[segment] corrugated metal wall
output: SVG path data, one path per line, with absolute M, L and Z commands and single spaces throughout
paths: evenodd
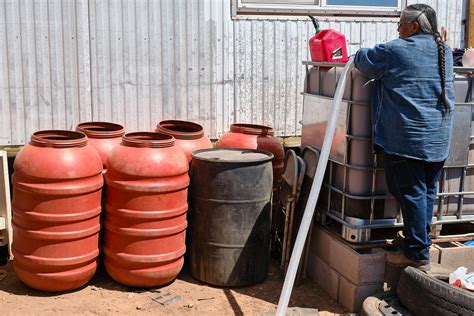
M 54 128 L 72 128 L 77 121 L 91 119 L 91 91 L 88 1 L 0 1 L 0 144 L 24 144 L 34 130 Z
M 65 0 L 61 1 L 27 0 L 21 1 L 1 0 L 0 8 L 0 145 L 25 144 L 32 132 L 41 129 L 72 129 L 79 121 L 96 120 L 112 121 L 124 124 L 128 131 L 153 129 L 158 120 L 174 118 L 200 122 L 213 139 L 225 132 L 233 121 L 272 125 L 279 135 L 299 135 L 300 129 L 304 69 L 300 61 L 307 59 L 307 39 L 313 34 L 312 25 L 304 19 L 231 19 L 230 1 L 210 0 L 164 1 L 144 0 Z M 361 47 L 367 47 L 396 37 L 396 19 L 387 20 L 342 18 L 322 21 L 322 28 L 330 27 L 345 33 L 352 53 Z M 437 9 L 441 24 L 449 28 L 451 45 L 456 46 L 460 44 L 462 0 L 448 1 L 425 1 Z

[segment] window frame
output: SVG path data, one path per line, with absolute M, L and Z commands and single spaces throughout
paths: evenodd
M 232 0 L 232 17 L 237 19 L 240 17 L 248 18 L 249 15 L 254 15 L 254 18 L 264 17 L 270 15 L 305 16 L 309 15 L 322 16 L 345 16 L 368 17 L 399 17 L 403 8 L 405 8 L 407 4 L 407 0 L 397 0 L 398 4 L 396 8 L 392 7 L 374 6 L 358 6 L 336 5 L 328 5 L 326 0 L 319 0 L 319 4 L 272 4 L 261 2 L 263 3 L 246 3 L 241 0 Z

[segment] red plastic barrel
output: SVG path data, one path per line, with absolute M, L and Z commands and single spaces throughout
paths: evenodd
M 32 135 L 31 140 L 18 154 L 14 162 L 13 185 L 13 242 L 12 249 L 16 274 L 24 283 L 33 288 L 46 291 L 64 291 L 78 288 L 88 282 L 96 270 L 99 251 L 98 243 L 100 227 L 99 220 L 101 209 L 101 190 L 103 183 L 101 158 L 95 149 L 89 145 L 86 135 L 78 132 L 53 130 L 36 132 Z
M 159 123 L 156 128 L 156 132 L 164 133 L 173 136 L 175 139 L 175 144 L 184 151 L 189 162 L 192 160 L 191 155 L 193 151 L 201 149 L 213 148 L 212 142 L 210 141 L 208 137 L 204 135 L 204 130 L 202 126 L 196 123 L 186 121 L 176 120 L 164 120 Z
M 280 143 L 274 136 L 274 131 L 271 127 L 251 124 L 232 124 L 229 132 L 224 133 L 217 142 L 216 148 L 242 148 L 262 150 L 271 152 L 274 156 L 272 161 L 274 181 L 274 188 L 278 188 L 284 166 L 284 160 L 285 156 L 283 147 Z
M 348 61 L 347 49 L 346 44 L 346 40 L 344 34 L 343 34 L 331 29 L 327 29 L 319 32 L 310 39 L 309 44 L 310 53 L 312 61 L 319 62 L 339 62 L 344 63 Z
M 114 148 L 120 144 L 125 131 L 122 125 L 117 124 L 108 122 L 84 122 L 86 123 L 81 123 L 76 127 L 76 131 L 80 131 L 87 135 L 89 140 L 89 144 L 95 148 L 99 153 L 101 157 L 103 163 L 104 169 L 106 166 L 107 158 L 110 153 Z
M 107 173 L 105 175 L 108 193 L 107 198 L 105 229 L 104 261 L 107 272 L 115 281 L 128 286 L 144 287 L 159 286 L 174 280 L 183 266 L 185 249 L 185 230 L 187 226 L 186 213 L 188 208 L 187 199 L 187 188 L 189 184 L 188 168 L 189 164 L 183 151 L 176 146 L 173 137 L 167 134 L 142 132 L 140 133 L 129 133 L 124 136 L 121 144 L 115 148 L 109 157 Z

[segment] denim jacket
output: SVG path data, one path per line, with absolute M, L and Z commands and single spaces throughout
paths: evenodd
M 402 39 L 398 39 L 378 45 L 370 49 L 363 48 L 358 51 L 355 57 L 355 64 L 358 69 L 370 78 L 376 79 L 371 98 L 373 140 L 374 144 L 383 148 L 385 152 L 406 157 L 428 161 L 441 161 L 447 158 L 450 146 L 454 106 L 453 65 L 451 49 L 446 45 L 445 63 L 446 73 L 445 91 L 450 110 L 447 114 L 444 109 L 444 105 L 439 98 L 441 91 L 441 83 L 438 64 L 438 49 L 432 35 L 421 34 Z

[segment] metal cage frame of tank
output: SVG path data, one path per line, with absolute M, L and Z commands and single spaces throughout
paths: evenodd
M 352 242 L 370 242 L 370 229 L 399 227 L 404 226 L 400 210 L 394 218 L 374 218 L 376 201 L 391 199 L 395 199 L 388 191 L 383 194 L 376 192 L 377 175 L 383 168 L 379 155 L 372 154 L 372 159 L 361 165 L 350 164 L 350 141 L 359 140 L 371 142 L 371 137 L 364 137 L 351 135 L 351 113 L 354 106 L 370 106 L 369 101 L 351 100 L 354 91 L 351 85 L 348 99 L 346 95 L 348 91 L 345 91 L 337 123 L 339 128 L 345 131 L 345 140 L 340 144 L 333 144 L 321 194 L 325 194 L 326 204 L 321 203 L 321 195 L 317 207 L 322 218 L 330 218 L 342 224 L 342 234 L 344 238 Z M 442 224 L 448 224 L 470 222 L 474 221 L 474 214 L 464 214 L 463 209 L 465 196 L 471 196 L 474 200 L 474 191 L 464 191 L 467 175 L 472 173 L 474 179 L 474 126 L 472 121 L 474 101 L 460 102 L 456 98 L 455 107 L 453 137 L 450 150 L 451 152 L 444 166 L 439 185 L 432 222 L 434 234 L 438 236 Z M 310 93 L 308 89 L 309 66 L 317 67 L 318 79 L 318 91 L 321 92 L 321 68 L 331 68 L 335 76 L 334 85 L 335 91 L 338 75 L 337 70 L 345 65 L 340 63 L 331 63 L 302 61 L 306 68 L 306 77 L 303 95 L 304 99 L 303 105 L 302 138 L 301 149 L 306 146 L 321 147 L 309 140 L 306 125 L 308 118 L 316 118 L 317 122 L 324 125 L 324 118 L 329 116 L 329 110 L 332 105 L 332 97 Z M 349 189 L 348 176 L 352 169 L 362 170 L 371 174 L 371 183 L 369 191 L 364 194 L 352 194 Z M 347 199 L 363 200 L 370 204 L 367 218 L 347 216 L 346 211 Z M 343 184 L 341 188 L 334 185 L 334 166 L 343 166 Z M 454 172 L 459 174 L 458 189 L 451 192 L 446 187 L 449 183 L 449 173 Z M 341 209 L 337 210 L 331 207 L 331 196 L 336 193 L 342 196 Z M 455 74 L 474 74 L 474 68 L 454 67 Z M 454 214 L 446 215 L 449 210 L 447 204 L 452 199 L 457 199 L 455 206 L 456 210 Z M 308 107 L 313 103 L 317 103 L 319 107 L 308 114 Z M 468 81 L 466 77 L 456 77 L 455 81 Z M 321 102 L 327 106 L 323 111 L 320 106 Z M 351 72 L 351 82 L 353 78 L 353 72 Z

